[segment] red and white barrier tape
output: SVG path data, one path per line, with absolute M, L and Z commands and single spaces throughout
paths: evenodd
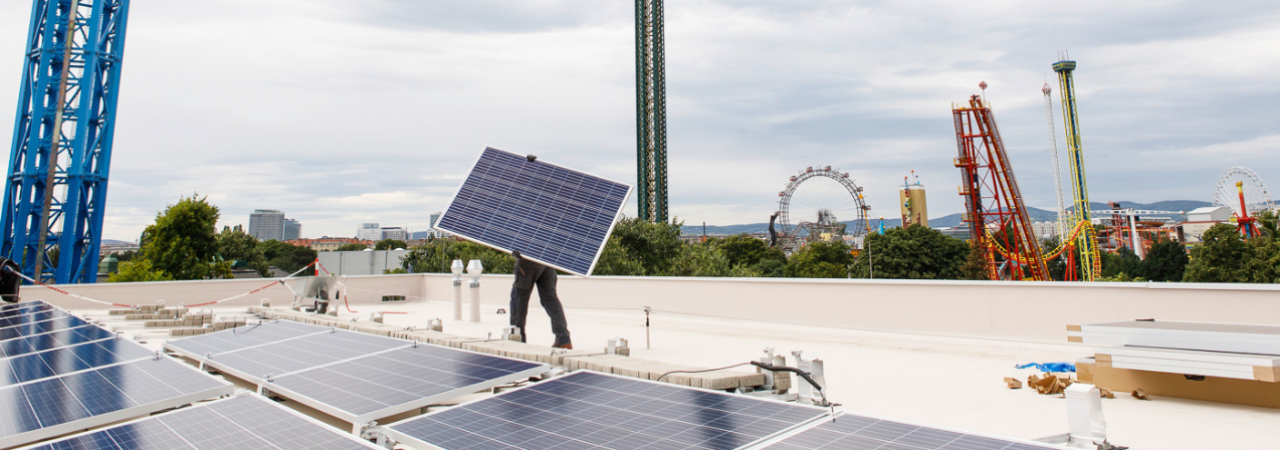
M 68 292 L 57 287 L 40 282 L 10 268 L 6 267 L 3 269 L 9 271 L 30 282 L 44 287 L 64 295 L 91 302 L 111 306 L 130 308 L 137 308 L 142 305 L 134 305 L 103 301 Z M 273 282 L 251 291 L 215 301 L 184 305 L 179 305 L 178 307 L 190 308 L 217 304 L 245 297 L 264 290 L 273 286 L 278 283 L 283 284 L 285 280 L 293 278 L 317 262 L 313 262 L 284 278 Z

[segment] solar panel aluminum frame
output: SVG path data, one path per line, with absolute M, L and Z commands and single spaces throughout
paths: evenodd
M 539 364 L 533 368 L 449 391 L 403 404 L 396 405 L 366 414 L 355 415 L 313 398 L 299 394 L 270 382 L 258 383 L 259 393 L 265 395 L 265 391 L 274 393 L 353 424 L 352 433 L 358 435 L 367 423 L 402 413 L 422 408 L 485 390 L 527 379 L 545 373 L 550 367 L 544 364 Z M 488 357 L 502 357 L 449 347 L 449 350 L 471 353 Z M 315 369 L 313 368 L 294 373 L 300 373 Z M 399 347 L 391 350 L 398 350 L 405 347 Z M 329 366 L 335 362 L 317 368 Z M 419 345 L 433 345 L 423 343 Z
M 177 410 L 166 412 L 162 414 L 144 417 L 117 424 L 107 428 L 90 429 L 84 432 L 62 437 L 56 441 L 37 443 L 14 450 L 27 450 L 41 447 L 62 441 L 69 440 L 115 428 L 157 418 L 162 418 L 170 414 L 186 411 L 187 407 Z M 332 429 L 329 425 L 314 418 L 287 407 L 279 407 L 282 413 L 290 414 L 307 422 L 328 429 Z M 232 400 L 244 396 L 256 396 L 267 402 L 272 401 L 250 393 L 244 393 L 190 407 L 198 408 Z M 385 448 L 359 438 L 353 438 L 352 441 L 371 449 L 385 450 Z
M 389 438 L 397 442 L 419 450 L 448 450 L 400 432 L 393 428 L 397 425 L 418 419 L 429 414 L 405 419 L 379 428 Z M 800 423 L 772 435 L 765 437 L 741 447 L 737 450 L 759 449 L 764 442 L 770 442 L 773 437 L 781 435 L 790 435 L 800 429 L 807 429 L 811 426 L 815 426 L 832 417 L 830 413 L 825 413 L 812 419 Z M 581 372 L 588 372 L 593 374 L 619 378 L 632 381 L 675 387 L 697 391 L 725 395 L 733 395 L 725 392 L 696 387 L 677 385 L 644 379 L 611 374 L 590 370 L 578 370 L 560 377 L 566 376 Z M 506 391 L 487 397 L 476 399 L 456 405 L 450 408 L 464 407 L 479 402 L 509 394 L 537 384 L 526 385 L 526 386 Z M 792 403 L 765 398 L 753 397 L 743 397 L 761 401 L 786 404 Z M 542 381 L 543 383 L 553 381 L 561 377 Z
M 634 190 L 634 186 L 618 183 L 627 186 L 627 192 L 623 197 L 618 210 L 614 215 L 613 219 L 605 235 L 605 241 L 596 252 L 590 267 L 585 275 L 530 256 L 522 255 L 522 259 L 528 259 L 543 265 L 557 269 L 564 272 L 586 277 L 590 277 L 595 268 L 607 242 L 617 224 L 619 216 L 625 208 L 630 197 Z M 436 226 L 444 219 L 468 179 L 464 177 L 435 223 L 431 224 L 431 228 L 458 236 L 508 254 L 513 252 L 508 249 L 504 249 L 460 233 Z M 541 163 L 580 173 L 604 180 L 612 181 L 607 178 L 583 171 L 543 161 L 537 160 Z M 475 170 L 484 154 L 483 150 L 476 158 L 468 172 L 468 176 Z M 486 151 L 490 149 L 501 152 L 524 157 L 516 153 L 492 147 L 486 147 Z
M 821 420 L 809 423 L 802 427 L 777 434 L 742 450 L 763 450 L 780 443 L 790 438 L 821 426 L 828 420 L 838 420 L 842 417 L 849 416 L 854 416 L 935 430 L 982 438 L 1004 441 L 1014 444 L 1028 445 L 1047 450 L 1062 449 L 1060 447 L 1045 443 L 972 432 L 921 424 L 912 422 L 858 413 L 850 413 L 841 410 L 834 415 L 826 417 Z
M 318 400 L 276 385 L 260 376 L 251 375 L 219 363 L 215 356 L 211 358 L 166 345 L 166 349 L 200 363 L 200 369 L 211 368 L 225 374 L 255 384 L 260 394 L 270 392 L 292 400 L 352 424 L 354 434 L 359 434 L 360 430 L 369 422 L 485 390 L 542 374 L 550 367 L 541 363 L 534 368 L 458 389 L 369 413 L 356 415 Z M 358 359 L 369 356 L 412 347 L 416 345 L 433 345 L 394 338 L 403 341 L 405 345 L 346 359 L 336 361 L 286 374 L 271 376 L 281 378 Z M 448 350 L 470 353 L 490 357 L 501 357 L 447 346 Z M 325 333 L 320 332 L 286 339 L 295 339 Z M 236 351 L 223 352 L 230 355 Z M 253 346 L 237 350 L 257 347 Z
M 89 417 L 78 420 L 42 428 L 11 436 L 0 438 L 0 448 L 9 448 L 34 442 L 45 440 L 81 430 L 90 429 L 143 416 L 148 417 L 152 413 L 191 404 L 199 401 L 231 395 L 236 388 L 231 383 L 220 379 L 214 379 L 223 386 L 160 401 Z M 64 377 L 74 374 L 101 369 L 105 367 L 65 374 L 36 381 L 41 382 Z M 174 361 L 174 363 L 196 372 L 205 377 L 210 376 L 182 362 Z M 117 364 L 128 364 L 142 359 Z

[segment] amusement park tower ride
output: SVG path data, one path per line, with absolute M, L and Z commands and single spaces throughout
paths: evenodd
M 635 24 L 636 28 L 636 80 L 637 122 L 638 218 L 652 222 L 666 222 L 668 218 L 667 189 L 667 138 L 665 108 L 665 68 L 663 0 L 636 0 Z
M 1080 255 L 1080 280 L 1085 281 L 1093 281 L 1101 275 L 1101 260 L 1097 243 L 1097 234 L 1091 225 L 1090 208 L 1082 150 L 1082 146 L 1075 97 L 1073 74 L 1077 62 L 1069 60 L 1062 60 L 1052 65 L 1059 78 L 1061 100 L 1071 180 L 1073 187 L 1073 226 L 1080 226 L 1077 245 Z
M 26 276 L 47 282 L 66 283 L 92 283 L 96 281 L 120 79 L 129 0 L 34 0 L 24 56 L 22 79 L 0 221 L 4 236 L 0 255 L 17 263 Z M 50 258 L 55 248 L 57 260 Z

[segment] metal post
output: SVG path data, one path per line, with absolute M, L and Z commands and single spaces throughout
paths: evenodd
M 464 269 L 463 263 L 460 259 L 456 259 L 452 262 L 451 269 L 453 276 L 452 283 L 454 287 L 454 320 L 462 320 L 462 279 L 461 275 Z
M 644 306 L 643 310 L 646 316 L 645 326 L 646 338 L 646 349 L 651 349 L 650 332 L 650 315 L 652 308 L 648 306 Z
M 470 310 L 470 322 L 477 323 L 481 321 L 480 316 L 481 305 L 480 302 L 480 276 L 483 270 L 482 264 L 480 260 L 470 260 L 467 266 L 467 271 L 471 279 L 469 286 L 471 295 Z

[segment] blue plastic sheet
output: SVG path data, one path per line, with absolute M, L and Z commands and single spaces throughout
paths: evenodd
M 1028 363 L 1015 366 L 1016 369 L 1035 368 L 1044 372 L 1062 373 L 1065 372 L 1076 372 L 1076 369 L 1073 363 L 1059 362 L 1054 363 Z

